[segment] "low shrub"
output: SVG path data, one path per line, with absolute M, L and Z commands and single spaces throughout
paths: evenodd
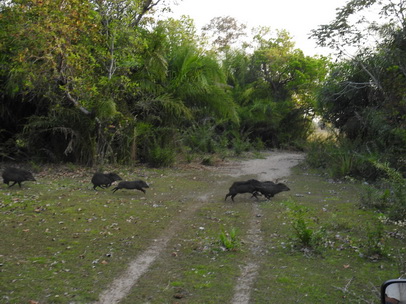
M 325 232 L 321 227 L 317 227 L 312 223 L 309 211 L 306 207 L 298 205 L 295 203 L 289 203 L 290 207 L 289 208 L 288 214 L 291 219 L 291 224 L 293 228 L 294 233 L 294 237 L 295 247 L 301 250 L 311 250 L 315 252 L 319 251 L 325 237 Z
M 240 244 L 240 242 L 237 236 L 237 230 L 234 228 L 232 228 L 230 232 L 228 232 L 222 231 L 219 236 L 219 242 L 220 246 L 224 248 L 228 251 L 235 251 L 239 248 Z
M 390 220 L 394 221 L 405 220 L 406 218 L 406 181 L 400 173 L 394 169 L 389 167 L 390 166 L 386 163 L 373 162 L 376 169 L 381 171 L 381 174 L 386 176 L 374 184 L 367 186 L 361 195 L 360 202 L 360 206 L 363 208 L 376 209 L 387 215 Z
M 147 156 L 147 161 L 150 166 L 155 167 L 168 167 L 174 164 L 176 156 L 176 154 L 174 150 L 170 148 L 166 147 L 163 148 L 159 146 L 155 146 L 150 150 L 148 155 Z
M 383 258 L 387 256 L 387 249 L 385 244 L 386 242 L 385 231 L 382 222 L 378 221 L 375 223 L 368 225 L 366 230 L 367 234 L 366 240 L 360 242 L 361 252 L 362 256 L 369 259 L 375 260 Z

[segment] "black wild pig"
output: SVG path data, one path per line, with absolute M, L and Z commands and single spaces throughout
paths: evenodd
M 25 181 L 36 181 L 31 172 L 25 170 L 12 167 L 9 167 L 4 170 L 2 174 L 3 180 L 3 182 L 11 187 L 17 183 L 21 189 L 21 183 Z M 9 185 L 9 182 L 14 182 L 13 184 Z
M 278 183 L 276 184 L 272 182 L 264 182 L 258 187 L 257 187 L 256 191 L 260 193 L 266 197 L 268 199 L 269 199 L 278 193 L 282 192 L 283 191 L 288 191 L 291 189 L 282 183 Z
M 262 188 L 271 187 L 271 185 L 276 185 L 276 183 L 271 181 L 263 181 L 265 182 L 260 182 L 260 185 L 259 183 L 258 188 L 253 194 L 252 197 L 257 197 L 257 195 L 262 195 L 260 191 L 258 189 Z
M 230 188 L 229 187 L 229 192 L 225 197 L 225 201 L 230 195 L 233 202 L 234 201 L 234 197 L 238 194 L 246 193 L 250 193 L 255 197 L 257 198 L 257 192 L 259 192 L 258 187 L 261 187 L 262 183 L 257 180 L 253 179 L 251 179 L 247 181 L 242 181 L 234 182 Z
M 125 181 L 119 182 L 119 183 L 113 190 L 112 188 L 113 193 L 120 189 L 134 189 L 142 191 L 143 193 L 147 193 L 146 192 L 143 188 L 149 188 L 148 184 L 144 181 L 140 180 L 135 180 L 137 181 Z
M 94 186 L 93 187 L 94 190 L 96 190 L 96 187 L 105 188 L 106 188 L 110 187 L 113 182 L 116 181 L 122 180 L 122 178 L 115 173 L 111 173 L 105 174 L 97 172 L 97 173 L 94 174 L 91 180 Z

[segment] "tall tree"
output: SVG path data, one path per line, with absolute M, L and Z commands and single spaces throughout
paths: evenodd
M 19 101 L 31 102 L 31 106 L 38 117 L 51 117 L 46 111 L 50 111 L 57 116 L 63 114 L 62 109 L 68 105 L 76 108 L 88 118 L 85 119 L 92 119 L 91 107 L 92 81 L 95 75 L 94 70 L 95 61 L 89 45 L 97 44 L 98 38 L 98 33 L 94 15 L 89 3 L 77 1 L 16 1 L 11 1 L 2 7 L 0 33 L 2 39 L 5 43 L 1 45 L 3 72 L 3 87 L 8 98 L 12 97 L 15 104 Z M 66 155 L 74 150 L 74 142 L 78 143 L 79 132 L 70 126 L 54 125 L 50 126 L 48 121 L 48 130 L 53 133 L 61 134 L 66 145 L 64 151 Z
M 406 142 L 405 123 L 405 94 L 406 64 L 405 60 L 406 48 L 406 23 L 405 19 L 406 5 L 404 1 L 357 1 L 353 0 L 348 2 L 346 6 L 338 10 L 336 19 L 331 24 L 322 26 L 314 32 L 314 37 L 318 38 L 320 44 L 329 45 L 340 50 L 356 45 L 358 49 L 355 55 L 339 62 L 334 68 L 320 96 L 320 107 L 325 119 L 330 122 L 341 131 L 341 134 L 352 141 L 355 149 L 369 157 L 375 157 L 405 171 L 404 158 Z M 357 13 L 374 8 L 379 8 L 380 22 L 369 23 L 364 28 L 351 27 L 351 17 Z M 374 36 L 376 42 L 373 47 L 364 43 L 364 38 L 370 34 Z
M 312 36 L 320 46 L 329 47 L 337 51 L 337 55 L 347 57 L 355 51 L 365 50 L 369 48 L 373 49 L 375 45 L 381 41 L 385 37 L 378 34 L 386 28 L 405 28 L 406 20 L 404 12 L 406 7 L 405 1 L 401 0 L 350 0 L 344 6 L 337 8 L 336 18 L 331 23 L 320 26 L 312 31 Z
M 242 51 L 229 53 L 224 62 L 224 66 L 228 72 L 230 83 L 234 88 L 238 102 L 241 106 L 240 113 L 243 127 L 247 131 L 251 132 L 251 136 L 260 138 L 270 146 L 275 146 L 300 138 L 304 139 L 307 135 L 310 115 L 315 106 L 315 97 L 318 88 L 321 84 L 327 72 L 326 63 L 326 58 L 313 58 L 304 56 L 300 50 L 294 48 L 294 44 L 289 34 L 285 30 L 277 31 L 276 36 L 272 36 L 269 28 L 260 28 L 254 42 L 257 46 L 252 55 L 243 55 Z
M 246 30 L 247 26 L 244 24 L 240 23 L 234 18 L 230 16 L 223 16 L 221 17 L 216 17 L 212 19 L 209 24 L 205 25 L 202 29 L 204 37 L 207 37 L 212 44 L 220 51 L 225 51 L 229 49 L 238 42 L 242 37 L 247 36 Z
M 123 98 L 116 93 L 132 87 L 127 77 L 129 66 L 140 63 L 134 55 L 143 44 L 137 38 L 135 26 L 139 26 L 144 15 L 161 1 L 98 1 L 97 3 L 88 1 L 33 1 L 24 0 L 20 1 L 10 1 L 2 7 L 0 36 L 5 43 L 1 43 L 2 64 L 8 73 L 3 75 L 4 87 L 9 94 L 21 99 L 31 100 L 34 108 L 42 110 L 36 116 L 31 118 L 31 127 L 25 129 L 38 136 L 42 131 L 56 135 L 62 132 L 61 144 L 65 142 L 65 153 L 87 149 L 88 153 L 78 153 L 84 161 L 92 161 L 97 157 L 104 158 L 109 149 L 111 153 L 112 131 L 117 134 L 119 124 L 115 123 L 115 129 L 107 128 L 113 120 L 121 119 L 117 108 L 117 98 Z M 80 130 L 75 130 L 76 124 L 58 125 L 58 121 L 66 121 L 62 117 L 67 109 L 72 106 L 85 115 L 83 121 L 90 121 Z M 81 148 L 74 149 L 74 144 L 82 142 Z M 129 40 L 117 33 L 127 33 Z M 82 137 L 87 136 L 87 141 L 80 141 L 78 137 Z M 107 7 L 107 12 L 100 9 L 103 4 Z

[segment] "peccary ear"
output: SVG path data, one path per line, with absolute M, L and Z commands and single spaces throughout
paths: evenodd
M 278 184 L 279 179 L 276 179 L 275 182 L 275 184 Z

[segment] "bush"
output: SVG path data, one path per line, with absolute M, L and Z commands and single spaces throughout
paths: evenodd
M 314 168 L 319 168 L 323 169 L 327 167 L 327 164 L 329 160 L 328 155 L 328 150 L 332 148 L 330 146 L 334 145 L 332 139 L 324 139 L 320 137 L 316 137 L 308 142 L 305 148 L 306 153 L 306 160 L 307 164 Z
M 235 228 L 232 228 L 230 232 L 229 233 L 224 231 L 223 230 L 219 236 L 219 243 L 221 247 L 228 251 L 236 251 L 240 245 L 240 243 L 237 236 L 237 232 Z
M 245 139 L 245 140 L 238 137 L 237 137 L 232 140 L 232 148 L 235 154 L 238 156 L 245 152 L 249 151 L 251 147 L 251 145 L 248 139 Z
M 215 153 L 215 140 L 216 136 L 215 131 L 215 126 L 208 123 L 201 125 L 196 124 L 189 128 L 183 135 L 183 143 L 190 148 L 193 152 L 206 153 Z
M 332 178 L 342 178 L 348 176 L 372 181 L 376 180 L 385 175 L 384 172 L 376 167 L 375 163 L 383 162 L 386 156 L 370 150 L 367 147 L 361 148 L 357 142 L 349 140 L 338 136 L 335 140 L 332 136 L 326 139 L 315 138 L 306 145 L 306 150 L 307 154 L 306 161 L 311 167 L 325 169 Z
M 312 224 L 310 220 L 309 212 L 307 208 L 294 203 L 290 205 L 290 209 L 288 212 L 292 220 L 291 222 L 294 232 L 294 240 L 298 249 L 303 250 L 309 250 L 318 251 L 325 237 L 324 229 L 321 228 L 317 229 Z
M 383 258 L 387 256 L 387 252 L 385 244 L 385 233 L 383 224 L 379 221 L 378 221 L 372 225 L 368 225 L 367 230 L 367 236 L 366 241 L 362 241 L 360 245 L 362 255 L 366 258 L 372 259 L 374 260 Z
M 379 182 L 373 185 L 366 187 L 365 191 L 361 194 L 360 205 L 364 208 L 371 208 L 376 209 L 386 214 L 390 220 L 394 221 L 405 220 L 406 218 L 406 181 L 400 173 L 392 168 L 391 169 L 387 163 L 383 163 L 373 162 L 374 165 L 377 170 L 381 171 L 380 175 L 386 175 Z
M 174 164 L 176 154 L 174 150 L 170 148 L 165 147 L 163 148 L 159 146 L 156 146 L 149 150 L 149 155 L 147 155 L 147 162 L 150 166 L 155 167 L 168 167 Z

